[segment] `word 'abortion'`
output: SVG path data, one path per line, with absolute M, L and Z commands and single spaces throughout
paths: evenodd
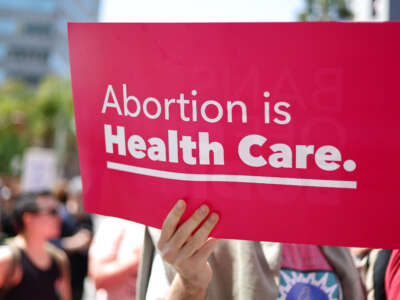
M 146 140 L 142 136 L 135 134 L 128 137 L 123 126 L 117 126 L 113 129 L 112 125 L 106 123 L 104 127 L 106 150 L 107 153 L 114 154 L 114 148 L 118 148 L 118 154 L 122 156 L 126 156 L 128 151 L 134 159 L 148 159 L 161 162 L 178 163 L 181 161 L 189 165 L 211 165 L 211 154 L 213 154 L 213 165 L 224 165 L 224 148 L 222 144 L 216 141 L 210 142 L 209 132 L 199 132 L 197 139 L 190 136 L 178 136 L 177 130 L 168 130 L 167 142 L 158 137 L 152 137 Z M 255 155 L 251 150 L 254 147 L 263 147 L 267 142 L 267 138 L 260 135 L 253 134 L 245 136 L 241 139 L 236 150 L 241 161 L 248 166 L 255 167 L 262 167 L 268 164 L 274 168 L 288 168 L 307 169 L 308 157 L 314 157 L 315 163 L 321 170 L 328 171 L 335 171 L 341 167 L 342 155 L 340 151 L 335 146 L 325 145 L 317 148 L 313 145 L 295 145 L 293 154 L 292 148 L 288 144 L 278 143 L 270 145 L 268 153 L 260 154 Z M 357 164 L 352 160 L 347 160 L 343 162 L 343 167 L 346 171 L 351 172 L 355 170 Z
M 246 104 L 242 101 L 227 101 L 225 109 L 217 100 L 204 100 L 201 104 L 195 99 L 186 99 L 184 93 L 180 93 L 178 98 L 165 98 L 163 102 L 154 97 L 148 97 L 141 101 L 135 95 L 128 95 L 126 83 L 122 86 L 123 102 L 118 101 L 116 94 L 112 85 L 108 85 L 102 109 L 103 115 L 109 111 L 114 111 L 120 116 L 130 117 L 135 118 L 142 114 L 149 119 L 157 119 L 162 117 L 166 120 L 170 120 L 172 112 L 178 110 L 180 119 L 183 121 L 197 122 L 200 117 L 205 121 L 209 123 L 215 123 L 221 121 L 224 117 L 224 113 L 227 122 L 232 124 L 233 120 L 234 110 L 241 117 L 237 120 L 242 123 L 247 123 L 247 109 Z M 288 102 L 280 101 L 271 106 L 269 102 L 265 100 L 264 105 L 264 123 L 268 124 L 272 122 L 279 125 L 285 125 L 289 123 L 291 119 L 291 115 L 287 110 L 290 106 Z M 266 100 L 270 97 L 270 93 L 266 90 L 263 95 Z M 191 91 L 192 98 L 199 96 L 196 90 Z

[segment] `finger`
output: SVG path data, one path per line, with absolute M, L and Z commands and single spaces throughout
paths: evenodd
M 188 241 L 191 236 L 193 232 L 201 223 L 206 217 L 209 213 L 209 209 L 207 205 L 203 205 L 195 211 L 191 217 L 187 220 L 178 228 L 176 232 L 170 240 L 169 242 L 177 248 L 177 249 L 181 248 L 184 243 Z
M 121 246 L 123 240 L 125 236 L 126 228 L 123 228 L 119 234 L 117 238 L 115 243 L 114 244 L 114 249 L 113 253 L 118 253 Z
M 181 252 L 180 256 L 187 257 L 189 257 L 193 255 L 207 240 L 209 235 L 217 223 L 219 218 L 217 214 L 216 213 L 212 213 L 196 232 L 191 238 L 184 246 L 181 251 Z
M 194 259 L 197 260 L 202 261 L 207 261 L 210 256 L 217 246 L 220 240 L 218 239 L 213 238 L 209 238 L 205 243 L 193 256 Z
M 168 215 L 164 221 L 162 228 L 161 235 L 159 240 L 159 244 L 163 244 L 169 240 L 175 232 L 178 224 L 185 210 L 186 206 L 186 205 L 185 201 L 181 200 L 179 200 L 175 205 Z

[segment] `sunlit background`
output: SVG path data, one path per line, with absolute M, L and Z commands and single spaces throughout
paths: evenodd
M 69 178 L 79 173 L 75 141 L 71 90 L 69 86 L 69 70 L 67 32 L 67 21 L 89 22 L 97 21 L 106 22 L 268 22 L 308 20 L 379 21 L 400 19 L 400 1 L 390 0 L 337 0 L 333 1 L 317 0 L 217 0 L 187 1 L 173 0 L 105 0 L 101 1 L 91 0 L 0 0 L 0 170 L 0 174 L 20 176 L 23 172 L 23 154 L 30 146 L 50 148 L 55 156 L 57 176 Z
M 57 189 L 64 192 L 75 183 L 79 175 L 79 166 L 74 126 L 72 94 L 70 82 L 67 34 L 67 22 L 264 22 L 319 21 L 366 21 L 375 22 L 393 20 L 400 20 L 400 0 L 205 0 L 66 0 L 0 0 L 0 226 L 0 237 L 12 235 L 12 229 L 7 221 L 12 210 L 14 197 L 22 192 L 31 192 L 44 189 Z

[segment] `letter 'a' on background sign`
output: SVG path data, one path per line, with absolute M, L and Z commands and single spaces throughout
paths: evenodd
M 185 199 L 188 204 L 184 219 L 205 202 L 220 215 L 220 221 L 211 235 L 223 238 L 379 248 L 400 248 L 400 240 L 391 234 L 391 228 L 400 228 L 400 202 L 398 196 L 400 161 L 399 117 L 400 111 L 398 84 L 400 59 L 400 23 L 322 23 L 148 23 L 144 24 L 72 23 L 68 24 L 73 95 L 85 209 L 89 212 L 119 217 L 160 228 L 165 217 L 178 199 Z

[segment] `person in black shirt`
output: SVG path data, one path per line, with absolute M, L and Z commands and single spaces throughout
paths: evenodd
M 15 216 L 15 222 L 18 233 L 16 237 L 8 241 L 8 245 L 0 247 L 0 299 L 13 300 L 11 299 L 51 300 L 55 299 L 71 300 L 71 295 L 68 260 L 66 254 L 61 250 L 50 244 L 48 240 L 58 237 L 60 233 L 60 219 L 58 215 L 58 203 L 54 197 L 48 192 L 33 195 L 28 195 L 17 200 L 14 214 Z

